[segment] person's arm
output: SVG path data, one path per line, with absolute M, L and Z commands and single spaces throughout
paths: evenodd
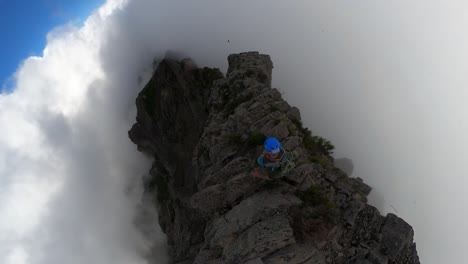
M 288 160 L 288 154 L 286 150 L 282 149 L 281 152 L 282 150 L 281 156 L 282 154 L 281 158 L 280 162 L 279 162 L 282 169 L 285 166 Z

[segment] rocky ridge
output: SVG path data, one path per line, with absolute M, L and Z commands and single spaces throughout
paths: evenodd
M 253 52 L 229 55 L 229 68 L 225 77 L 218 69 L 199 68 L 190 60 L 175 61 L 167 58 L 161 61 L 152 78 L 137 98 L 137 122 L 129 132 L 130 139 L 137 145 L 139 150 L 155 158 L 148 176 L 144 178 L 145 194 L 158 210 L 159 224 L 167 236 L 171 263 L 222 264 L 324 263 L 401 263 L 414 264 L 419 263 L 412 226 L 393 214 L 383 216 L 365 199 L 372 189 L 359 178 L 351 178 L 334 166 L 329 142 L 312 134 L 302 126 L 300 111 L 283 100 L 279 91 L 271 87 L 272 63 L 269 56 Z M 296 167 L 283 178 L 271 180 L 254 162 L 261 151 L 264 136 L 275 136 L 281 140 L 286 150 L 293 155 Z

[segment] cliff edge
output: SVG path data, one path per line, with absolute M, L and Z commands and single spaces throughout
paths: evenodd
M 175 61 L 167 58 L 161 61 L 152 78 L 137 98 L 137 122 L 129 132 L 130 139 L 136 144 L 139 150 L 155 158 L 148 176 L 144 178 L 145 194 L 157 208 L 160 225 L 168 240 L 171 263 L 184 264 L 194 263 L 198 264 L 247 263 L 251 264 L 296 263 L 360 263 L 415 264 L 419 262 L 411 226 L 393 213 L 383 217 L 374 206 L 368 205 L 366 197 L 372 189 L 359 178 L 351 178 L 334 166 L 330 154 L 333 147 L 327 140 L 314 135 L 302 124 L 299 110 L 283 100 L 279 91 L 271 87 L 272 62 L 269 56 L 253 52 L 229 55 L 229 68 L 225 77 L 218 69 L 199 68 L 190 60 Z M 255 162 L 262 150 L 263 139 L 270 136 L 277 137 L 294 160 L 295 167 L 282 177 L 271 179 Z

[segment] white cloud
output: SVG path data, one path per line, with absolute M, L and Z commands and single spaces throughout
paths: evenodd
M 111 16 L 124 6 L 111 1 L 88 19 L 83 27 L 67 25 L 48 34 L 47 45 L 42 56 L 28 58 L 21 66 L 15 76 L 16 86 L 13 93 L 0 96 L 0 118 L 3 132 L 0 141 L 1 178 L 0 231 L 0 263 L 145 263 L 143 256 L 149 245 L 133 225 L 138 199 L 131 199 L 125 194 L 131 186 L 134 190 L 139 177 L 149 169 L 149 162 L 136 151 L 135 147 L 128 139 L 127 132 L 134 120 L 134 106 L 129 102 L 134 100 L 139 89 L 136 80 L 141 69 L 133 69 L 131 75 L 122 78 L 110 77 L 112 70 L 103 66 L 102 50 L 108 48 L 102 43 L 112 29 Z M 125 95 L 128 103 L 124 104 L 113 98 Z M 113 55 L 124 50 L 116 48 Z
M 0 221 L 0 262 L 6 263 L 8 257 L 19 263 L 117 263 L 138 263 L 147 244 L 132 227 L 134 201 L 121 193 L 128 182 L 147 170 L 147 162 L 127 139 L 127 132 L 134 120 L 134 99 L 141 86 L 137 85 L 138 76 L 147 70 L 155 56 L 161 56 L 170 48 L 190 55 L 200 64 L 225 68 L 228 53 L 255 50 L 271 54 L 275 65 L 273 83 L 284 91 L 289 102 L 300 107 L 306 124 L 319 134 L 331 139 L 337 147 L 337 156 L 346 156 L 354 160 L 354 175 L 363 177 L 375 189 L 371 201 L 385 211 L 393 211 L 392 206 L 414 227 L 422 263 L 458 263 L 463 261 L 463 251 L 468 245 L 463 235 L 468 233 L 468 225 L 462 221 L 468 214 L 468 201 L 465 195 L 467 169 L 462 165 L 468 156 L 468 110 L 466 106 L 468 77 L 468 39 L 464 28 L 468 21 L 463 12 L 467 7 L 465 2 L 407 1 L 236 1 L 152 1 L 148 0 L 116 1 L 109 0 L 80 27 L 69 25 L 50 33 L 43 56 L 26 59 L 16 74 L 16 87 L 13 93 L 0 96 L 0 121 L 2 128 L 0 143 L 1 202 L 0 215 L 9 215 Z

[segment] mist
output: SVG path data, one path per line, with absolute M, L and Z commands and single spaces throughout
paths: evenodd
M 373 189 L 369 201 L 384 213 L 396 213 L 414 227 L 417 246 L 422 263 L 461 263 L 465 258 L 468 208 L 466 167 L 461 165 L 468 156 L 468 107 L 465 102 L 468 97 L 468 37 L 466 33 L 468 4 L 462 1 L 281 1 L 216 1 L 212 0 L 191 1 L 109 0 L 81 25 L 67 24 L 49 33 L 43 56 L 26 58 L 13 77 L 16 83 L 12 93 L 0 95 L 0 122 L 2 129 L 0 146 L 0 262 L 9 264 L 36 263 L 146 263 L 145 257 L 152 250 L 161 263 L 166 263 L 164 235 L 156 229 L 149 239 L 139 232 L 134 223 L 141 204 L 140 177 L 149 170 L 150 163 L 128 139 L 127 133 L 135 118 L 135 98 L 149 77 L 154 58 L 161 58 L 169 49 L 190 56 L 200 65 L 227 69 L 227 54 L 255 50 L 271 55 L 274 64 L 273 83 L 290 103 L 300 108 L 304 123 L 316 134 L 330 139 L 336 147 L 335 158 L 352 159 L 352 177 L 362 177 Z

